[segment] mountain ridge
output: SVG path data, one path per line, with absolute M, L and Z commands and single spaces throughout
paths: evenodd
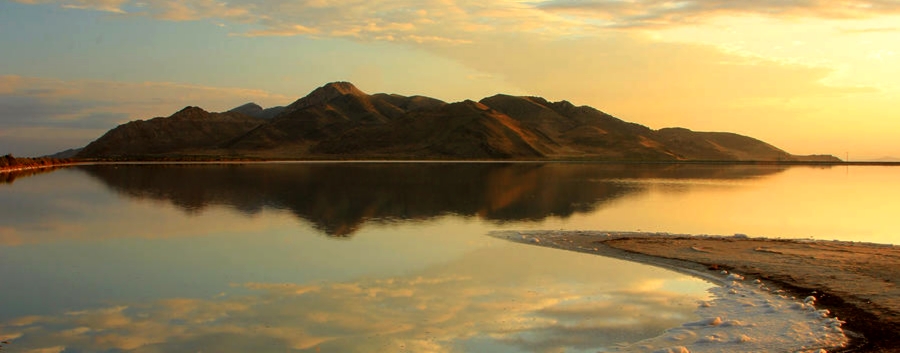
M 112 129 L 79 152 L 77 158 L 124 159 L 232 158 L 318 160 L 328 159 L 525 160 L 678 161 L 731 161 L 840 162 L 835 156 L 796 156 L 755 138 L 726 132 L 698 132 L 682 128 L 651 129 L 642 125 L 622 120 L 590 106 L 577 106 L 567 101 L 550 102 L 543 98 L 500 94 L 481 99 L 449 103 L 425 96 L 406 96 L 385 93 L 367 94 L 349 82 L 334 82 L 322 86 L 286 106 L 265 109 L 254 103 L 248 103 L 224 112 L 216 113 L 189 106 L 170 116 L 129 122 Z

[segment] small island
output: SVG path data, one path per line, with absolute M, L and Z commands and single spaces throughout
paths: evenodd
M 458 160 L 650 162 L 698 162 L 839 163 L 841 159 L 828 155 L 794 155 L 760 140 L 728 132 L 699 132 L 681 128 L 651 129 L 642 125 L 625 121 L 588 106 L 577 106 L 567 101 L 550 102 L 540 97 L 514 96 L 499 94 L 476 101 L 469 100 L 451 103 L 428 97 L 379 93 L 370 95 L 361 91 L 349 82 L 332 82 L 287 105 L 265 109 L 253 103 L 248 103 L 225 112 L 214 113 L 191 105 L 169 116 L 131 122 L 117 126 L 73 155 L 81 160 L 123 161 L 298 160 Z

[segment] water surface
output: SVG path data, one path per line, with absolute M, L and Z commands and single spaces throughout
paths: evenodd
M 897 243 L 898 226 L 892 221 L 900 188 L 892 185 L 900 173 L 889 167 L 824 168 L 768 166 L 643 165 L 498 163 L 361 163 L 311 164 L 84 166 L 18 179 L 0 188 L 0 338 L 13 340 L 14 347 L 55 351 L 343 351 L 591 351 L 648 338 L 693 319 L 697 300 L 705 298 L 710 284 L 661 269 L 610 259 L 499 241 L 484 235 L 497 229 L 605 229 L 816 238 Z

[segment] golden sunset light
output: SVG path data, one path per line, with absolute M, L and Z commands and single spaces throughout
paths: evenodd
M 168 115 L 190 104 L 212 111 L 224 111 L 251 101 L 266 107 L 285 105 L 329 81 L 351 81 L 366 92 L 429 96 L 451 102 L 497 94 L 534 95 L 593 107 L 623 119 L 656 129 L 679 126 L 698 131 L 727 131 L 752 136 L 796 154 L 827 154 L 854 159 L 900 158 L 900 148 L 891 133 L 900 129 L 893 103 L 900 100 L 900 57 L 894 44 L 900 41 L 900 3 L 873 0 L 736 2 L 720 0 L 669 1 L 561 0 L 537 1 L 490 0 L 484 1 L 237 1 L 22 0 L 0 2 L 0 42 L 5 52 L 0 81 L 0 152 L 35 156 L 86 145 L 105 131 L 127 121 Z

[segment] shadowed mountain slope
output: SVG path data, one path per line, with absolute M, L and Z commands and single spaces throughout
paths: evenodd
M 696 132 L 682 128 L 664 128 L 655 132 L 656 139 L 666 145 L 675 153 L 688 159 L 709 160 L 751 160 L 755 159 L 764 160 L 792 160 L 794 157 L 788 153 L 771 145 L 753 138 L 732 133 L 718 132 Z
M 268 108 L 265 109 L 257 104 L 251 102 L 238 107 L 232 109 L 227 112 L 238 113 L 250 116 L 263 119 L 270 119 L 276 116 L 282 112 L 286 107 L 280 106 Z
M 239 113 L 209 113 L 198 107 L 187 107 L 169 117 L 134 121 L 121 125 L 111 130 L 78 152 L 77 157 L 142 157 L 149 156 L 191 154 L 212 149 L 218 149 L 230 141 L 263 124 L 263 120 Z
M 422 96 L 409 97 L 393 94 L 366 94 L 348 82 L 334 82 L 319 88 L 287 106 L 265 109 L 251 102 L 224 113 L 210 113 L 195 107 L 189 107 L 167 118 L 159 118 L 120 125 L 89 145 L 77 155 L 82 158 L 117 158 L 122 159 L 163 158 L 203 158 L 326 159 L 549 160 L 674 161 L 693 160 L 720 161 L 839 161 L 831 156 L 795 156 L 759 140 L 731 133 L 695 132 L 680 128 L 653 130 L 645 126 L 624 121 L 589 106 L 576 106 L 566 101 L 550 102 L 542 98 L 497 95 L 480 100 L 449 103 Z

